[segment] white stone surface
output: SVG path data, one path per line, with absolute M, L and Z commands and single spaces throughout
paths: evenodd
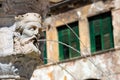
M 9 28 L 5 27 L 6 28 L 1 28 L 0 31 L 0 56 L 4 56 L 11 55 L 13 52 L 13 33 Z

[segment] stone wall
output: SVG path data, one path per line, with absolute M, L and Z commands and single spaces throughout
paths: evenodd
M 0 17 L 0 27 L 8 27 L 13 25 L 14 21 L 14 17 Z

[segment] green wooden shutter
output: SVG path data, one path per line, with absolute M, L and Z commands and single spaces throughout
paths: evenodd
M 78 50 L 80 50 L 79 45 L 79 40 L 77 38 L 70 29 L 66 26 L 61 26 L 63 27 L 58 27 L 58 40 L 65 43 L 66 44 L 71 46 Z M 59 54 L 60 60 L 66 59 L 70 59 L 69 58 L 78 56 L 81 55 L 70 48 L 64 45 L 60 44 L 59 45 Z M 70 27 L 75 31 L 77 35 L 79 34 L 78 29 L 78 24 L 74 23 L 75 24 L 70 24 Z
M 94 33 L 94 35 L 95 43 L 94 41 L 95 46 L 93 47 L 95 47 L 95 51 L 98 51 L 102 49 L 102 45 L 101 42 L 102 44 L 101 36 L 102 38 L 101 31 L 101 16 L 95 16 L 93 22 L 93 27 L 94 31 L 93 29 Z
M 94 31 L 93 27 L 94 29 L 93 25 L 93 21 L 91 19 L 89 22 L 90 30 L 89 28 L 90 32 L 90 38 L 91 48 L 91 52 L 95 52 L 95 42 L 94 44 L 95 40 L 95 36 L 94 38 L 95 34 L 94 36 Z
M 109 17 L 106 17 L 102 19 L 102 30 L 103 34 L 102 32 L 103 37 L 102 35 L 103 43 L 102 41 L 103 45 L 103 49 L 105 49 L 103 50 L 111 48 L 110 43 L 110 30 L 111 24 L 110 26 L 110 21 Z
M 102 32 L 103 38 L 102 37 L 103 41 L 102 44 L 103 42 L 103 50 L 108 49 L 114 47 L 113 42 L 113 38 L 112 25 L 112 21 L 111 23 L 112 19 L 111 18 L 109 14 L 108 13 L 109 16 L 103 16 L 102 23 L 102 30 L 103 34 Z
M 80 49 L 79 45 L 80 47 L 79 40 L 71 30 L 70 31 L 70 44 L 69 42 L 70 46 L 71 46 L 78 50 L 79 52 L 80 50 Z M 81 54 L 71 49 L 70 50 L 70 55 L 71 59 L 73 57 L 81 56 L 79 55 Z M 79 33 L 78 26 L 77 25 L 73 25 L 73 27 L 71 27 L 75 32 L 79 37 Z
M 99 15 L 89 18 L 90 33 L 90 38 L 91 42 L 90 40 L 91 44 L 91 52 L 95 52 L 96 51 L 108 49 L 114 47 L 113 36 L 112 23 L 111 14 L 109 13 L 105 13 L 100 15 Z
M 60 55 L 59 53 L 60 60 L 63 60 L 64 58 L 64 57 L 63 53 L 64 55 L 63 50 L 63 45 L 61 44 L 59 44 L 59 51 Z M 62 30 L 58 31 L 58 36 L 59 34 L 58 39 L 58 40 L 62 42 L 62 31 L 60 31 Z
M 64 42 L 64 43 L 69 45 L 69 37 L 70 33 L 69 35 L 69 29 L 65 28 L 62 30 L 62 35 L 61 39 L 62 37 L 62 42 Z M 69 47 L 65 46 L 66 45 L 61 45 L 63 46 L 63 50 L 61 51 L 63 51 L 64 59 L 68 59 L 69 57 Z
M 47 51 L 46 44 L 46 40 L 44 43 L 44 64 L 47 64 L 47 52 L 46 49 Z M 44 32 L 45 40 L 46 38 L 46 32 Z
M 69 30 L 66 28 L 62 28 L 62 26 L 60 30 L 59 28 L 58 34 L 59 38 L 59 42 L 60 41 L 64 43 L 69 45 L 69 38 L 68 40 L 69 34 L 68 35 Z M 61 60 L 70 58 L 69 57 L 69 47 L 66 46 L 62 44 L 59 44 L 59 49 L 60 55 L 59 53 L 60 59 Z

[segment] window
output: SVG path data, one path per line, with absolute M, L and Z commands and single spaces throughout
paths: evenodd
M 91 52 L 99 51 L 109 49 L 114 47 L 113 34 L 112 21 L 111 14 L 112 13 L 109 12 L 105 13 L 95 16 L 89 18 L 90 33 L 91 48 Z
M 65 24 L 64 26 L 58 27 L 58 39 L 59 41 L 71 46 L 78 50 L 80 50 L 80 49 L 79 45 L 80 47 L 79 40 L 73 33 Z M 75 57 L 80 56 L 80 53 L 79 53 L 64 45 L 59 43 L 59 56 L 60 60 L 62 60 L 71 58 Z M 78 36 L 79 35 L 78 28 L 78 22 L 76 22 L 74 23 L 68 24 L 75 32 Z

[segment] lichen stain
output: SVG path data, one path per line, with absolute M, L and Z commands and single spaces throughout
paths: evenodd
M 50 79 L 50 80 L 54 80 L 54 78 L 52 72 L 49 72 L 48 75 Z

